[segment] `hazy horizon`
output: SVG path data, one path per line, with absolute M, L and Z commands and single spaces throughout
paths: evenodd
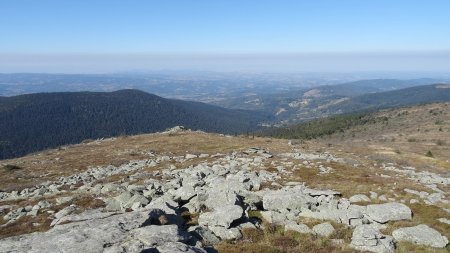
M 342 72 L 375 71 L 448 72 L 450 64 L 450 18 L 448 14 L 450 2 L 441 0 L 423 1 L 333 1 L 327 0 L 310 2 L 288 1 L 279 2 L 265 1 L 177 1 L 82 1 L 64 2 L 52 0 L 34 1 L 21 0 L 0 3 L 0 30 L 3 38 L 0 42 L 0 73 L 25 72 L 68 73 L 106 73 L 131 71 L 178 70 L 232 72 Z
M 22 72 L 35 73 L 64 73 L 73 74 L 77 73 L 96 74 L 139 71 L 190 71 L 237 72 L 258 72 L 281 73 L 312 72 L 413 72 L 450 73 L 450 50 L 441 52 L 425 52 L 419 53 L 413 52 L 391 53 L 315 53 L 251 54 L 198 54 L 165 55 L 159 54 L 66 54 L 0 55 L 0 73 L 18 73 Z

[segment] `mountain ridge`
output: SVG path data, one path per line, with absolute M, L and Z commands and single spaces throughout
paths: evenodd
M 80 142 L 85 139 L 92 139 L 132 134 L 147 133 L 161 131 L 177 125 L 183 125 L 191 129 L 230 134 L 239 133 L 256 129 L 259 123 L 268 119 L 262 113 L 227 109 L 198 102 L 167 99 L 141 91 L 128 89 L 114 92 L 80 92 L 40 93 L 10 97 L 0 99 L 0 127 L 3 131 L 0 135 L 0 158 L 17 156 L 51 147 Z

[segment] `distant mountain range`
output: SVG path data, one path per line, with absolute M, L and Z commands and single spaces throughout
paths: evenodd
M 78 143 L 86 139 L 156 132 L 178 125 L 182 125 L 190 129 L 231 134 L 257 130 L 262 125 L 273 125 L 277 126 L 296 123 L 338 114 L 361 111 L 375 111 L 381 109 L 429 103 L 450 101 L 450 84 L 419 85 L 433 81 L 433 79 L 417 79 L 408 81 L 388 79 L 378 79 L 346 83 L 335 85 L 326 85 L 313 88 L 294 90 L 290 92 L 267 92 L 263 95 L 245 96 L 224 100 L 218 104 L 229 109 L 209 104 L 164 98 L 137 90 L 124 90 L 113 92 L 74 92 L 40 93 L 7 97 L 0 97 L 0 159 L 19 156 L 44 149 L 72 143 Z
M 326 110 L 329 113 L 352 112 L 364 110 L 376 110 L 390 108 L 438 102 L 446 102 L 450 101 L 450 84 L 435 84 L 433 85 L 428 85 L 418 86 L 402 89 L 384 92 L 366 94 L 350 98 L 346 100 L 328 107 Z
M 372 110 L 392 107 L 434 102 L 448 101 L 449 89 L 440 89 L 431 83 L 435 79 L 394 80 L 396 79 L 375 79 L 373 80 L 365 80 L 335 85 L 327 85 L 287 92 L 275 93 L 268 95 L 254 95 L 222 101 L 216 104 L 224 107 L 237 109 L 258 110 L 264 111 L 275 116 L 278 122 L 289 123 L 294 123 L 306 121 L 317 118 L 325 117 L 336 114 L 364 110 Z
M 226 99 L 250 93 L 262 94 L 267 92 L 271 93 L 296 88 L 339 83 L 355 79 L 351 77 L 329 76 L 325 74 L 311 76 L 306 74 L 281 74 L 259 73 L 226 73 L 186 71 L 162 72 L 158 71 L 153 73 L 79 74 L 56 74 L 34 73 L 22 73 L 0 74 L 0 96 L 11 96 L 34 93 L 51 92 L 78 92 L 83 91 L 108 92 L 126 89 L 137 89 L 163 97 L 204 102 L 209 102 Z
M 78 143 L 86 139 L 155 132 L 164 130 L 177 125 L 182 125 L 190 129 L 232 134 L 258 129 L 258 124 L 269 119 L 263 113 L 250 111 L 226 109 L 202 103 L 168 99 L 136 90 L 123 90 L 115 92 L 89 92 L 41 93 L 8 97 L 0 97 L 0 159 L 21 156 L 28 153 L 44 149 L 72 143 Z

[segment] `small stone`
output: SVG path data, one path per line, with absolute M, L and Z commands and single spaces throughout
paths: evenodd
M 69 202 L 73 200 L 73 197 L 71 196 L 65 196 L 67 197 L 62 197 L 56 198 L 56 202 L 58 205 L 63 204 Z
M 26 215 L 37 216 L 39 209 L 35 209 L 31 210 L 31 211 L 27 213 L 28 214 Z
M 320 236 L 327 237 L 331 235 L 335 230 L 333 226 L 329 223 L 327 222 L 325 223 L 319 224 L 314 226 L 312 229 L 312 231 L 316 233 L 316 234 Z
M 378 193 L 372 191 L 368 192 L 370 193 L 370 198 L 373 199 L 377 199 L 378 197 Z
M 387 201 L 387 197 L 384 195 L 382 195 L 377 198 L 381 201 Z
M 193 159 L 199 157 L 196 155 L 190 154 L 186 154 L 185 157 L 187 159 Z
M 353 195 L 353 196 L 349 198 L 349 200 L 351 203 L 362 202 L 370 202 L 371 200 L 370 198 L 363 194 L 356 194 L 358 195 Z
M 37 203 L 39 204 L 36 204 L 40 206 L 40 208 L 47 208 L 51 207 L 51 205 L 47 200 L 43 200 Z
M 302 223 L 298 224 L 297 223 L 293 221 L 290 221 L 286 223 L 285 227 L 285 231 L 293 231 L 304 234 L 308 233 L 312 233 L 313 232 L 307 225 L 303 224 Z
M 55 214 L 55 218 L 58 219 L 59 219 L 67 215 L 68 215 L 74 211 L 75 211 L 75 206 L 71 205 L 72 206 L 69 206 L 61 210 Z
M 445 218 L 440 218 L 436 220 L 440 221 L 438 222 L 444 223 L 450 225 L 450 220 Z
M 411 204 L 415 204 L 419 202 L 417 199 L 412 199 L 408 202 Z

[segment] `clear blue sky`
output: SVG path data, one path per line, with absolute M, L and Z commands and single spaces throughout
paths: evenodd
M 125 0 L 121 1 L 107 0 L 1 0 L 0 5 L 0 54 L 9 56 L 30 54 L 51 55 L 93 55 L 97 54 L 122 55 L 156 54 L 165 55 L 208 55 L 247 54 L 336 53 L 361 54 L 379 52 L 388 53 L 437 54 L 450 51 L 450 0 L 312 0 L 308 1 L 272 0 L 157 0 L 151 1 Z M 0 73 L 5 65 L 0 62 Z

